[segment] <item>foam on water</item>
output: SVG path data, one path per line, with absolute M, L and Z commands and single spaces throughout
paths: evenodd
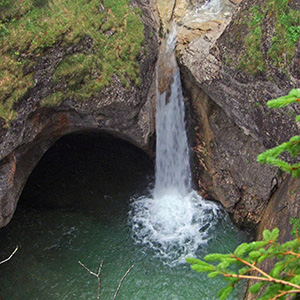
M 137 243 L 141 243 L 155 250 L 158 256 L 164 259 L 167 264 L 174 265 L 183 262 L 185 257 L 195 255 L 199 246 L 206 243 L 212 234 L 211 230 L 217 222 L 221 209 L 214 203 L 203 200 L 191 187 L 191 175 L 189 157 L 189 150 L 184 118 L 184 101 L 180 79 L 180 75 L 175 56 L 176 34 L 175 25 L 166 43 L 164 52 L 161 56 L 160 67 L 158 77 L 156 124 L 156 134 L 157 138 L 156 149 L 156 176 L 155 185 L 150 197 L 141 197 L 137 199 L 133 199 L 130 214 L 130 221 L 132 225 L 133 237 Z
M 184 19 L 183 23 L 187 25 L 196 22 L 196 23 L 200 23 L 213 20 L 220 20 L 218 21 L 224 20 L 224 21 L 231 17 L 234 7 L 235 6 L 228 1 L 220 0 L 207 0 L 203 6 L 203 4 L 199 4 L 191 11 L 187 13 Z
M 131 213 L 131 217 L 133 232 L 133 236 L 136 242 L 144 244 L 155 250 L 158 256 L 164 260 L 164 262 L 172 266 L 185 262 L 185 257 L 190 256 L 194 256 L 199 247 L 207 242 L 213 233 L 211 230 L 217 222 L 220 211 L 219 207 L 213 203 L 206 201 L 199 197 L 195 191 L 192 191 L 184 197 L 176 192 L 165 194 L 160 199 L 143 197 L 134 200 Z

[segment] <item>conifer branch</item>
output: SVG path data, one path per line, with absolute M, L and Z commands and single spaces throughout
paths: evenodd
M 274 300 L 278 299 L 283 296 L 289 294 L 300 293 L 300 290 L 290 290 L 286 291 L 279 291 L 282 292 L 271 299 L 269 300 Z
M 222 274 L 226 277 L 229 277 L 243 279 L 251 279 L 261 281 L 271 282 L 278 283 L 283 285 L 287 285 L 297 289 L 300 294 L 300 286 L 284 280 L 274 278 L 270 276 L 266 277 L 255 276 L 249 275 L 231 274 L 224 273 Z
M 286 255 L 292 255 L 297 257 L 300 258 L 300 254 L 298 253 L 296 253 L 292 251 L 287 251 L 281 254 Z M 296 259 L 295 257 L 294 259 Z
M 281 299 L 282 296 L 294 294 L 295 292 L 300 293 L 300 283 L 299 266 L 298 261 L 300 261 L 300 242 L 297 228 L 296 231 L 297 238 L 282 244 L 278 243 L 277 239 L 279 235 L 279 231 L 277 227 L 273 231 L 264 230 L 263 235 L 263 240 L 249 243 L 242 243 L 235 249 L 234 254 L 228 254 L 212 253 L 204 257 L 204 261 L 192 258 L 186 258 L 186 261 L 191 265 L 192 269 L 198 272 L 207 272 L 209 278 L 217 276 L 223 276 L 229 280 L 230 284 L 219 291 L 219 295 L 220 299 L 225 300 L 230 292 L 232 291 L 238 281 L 245 280 L 252 280 L 257 282 L 249 287 L 249 293 L 257 293 L 261 290 L 263 286 L 267 285 L 267 289 L 263 291 L 264 299 Z M 261 269 L 258 264 L 266 260 L 275 258 L 279 260 L 268 273 Z M 230 270 L 231 265 L 239 265 L 239 272 Z M 216 266 L 207 262 L 219 262 Z M 258 275 L 253 275 L 251 271 L 256 271 Z
M 267 278 L 271 279 L 272 277 L 268 274 L 264 272 L 264 271 L 257 267 L 255 265 L 248 262 L 233 255 L 232 256 L 232 257 L 241 262 L 249 266 L 253 269 L 257 271 Z

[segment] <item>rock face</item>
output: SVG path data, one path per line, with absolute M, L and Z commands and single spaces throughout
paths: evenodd
M 271 59 L 265 54 L 266 69 L 264 73 L 259 71 L 255 74 L 241 68 L 239 64 L 243 53 L 247 54 L 246 43 L 247 33 L 251 31 L 250 24 L 240 21 L 253 6 L 267 5 L 268 1 L 244 1 L 235 8 L 235 12 L 229 25 L 230 19 L 221 19 L 208 22 L 193 27 L 189 24 L 188 29 L 179 39 L 180 43 L 177 48 L 177 55 L 183 76 L 186 94 L 192 101 L 192 110 L 195 119 L 191 124 L 195 126 L 196 134 L 194 149 L 197 155 L 197 174 L 199 189 L 204 196 L 220 200 L 239 225 L 247 227 L 253 226 L 259 223 L 268 204 L 272 202 L 274 191 L 280 186 L 282 178 L 275 168 L 259 165 L 256 161 L 256 156 L 265 150 L 285 141 L 290 137 L 297 134 L 299 129 L 287 111 L 278 111 L 269 109 L 266 105 L 267 100 L 286 94 L 291 88 L 299 87 L 300 78 L 294 71 L 294 57 L 287 67 L 284 76 L 278 68 L 272 65 Z M 262 20 L 262 31 L 271 35 L 271 29 L 275 21 Z M 266 54 L 271 47 L 262 39 L 261 51 Z M 284 197 L 284 201 L 290 203 L 294 197 L 300 198 L 296 191 L 292 198 L 287 192 Z M 288 216 L 297 216 L 296 209 L 291 209 Z M 299 42 L 293 55 L 297 57 Z M 295 115 L 294 108 L 290 108 L 290 114 Z
M 291 229 L 290 218 L 292 217 L 299 216 L 300 212 L 300 204 L 299 200 L 300 190 L 300 184 L 299 179 L 292 179 L 288 176 L 280 187 L 275 193 L 263 215 L 262 221 L 259 225 L 257 229 L 257 239 L 260 240 L 263 238 L 263 231 L 266 229 L 272 230 L 277 226 L 280 230 L 280 234 L 277 240 L 282 243 L 295 238 L 291 235 Z M 273 261 L 267 260 L 260 265 L 263 270 L 267 272 L 271 270 L 273 266 Z M 254 300 L 260 296 L 256 294 L 247 293 L 245 299 L 250 300 Z M 255 283 L 250 281 L 249 286 Z
M 152 137 L 154 133 L 154 129 L 155 83 L 155 67 L 158 49 L 157 32 L 157 25 L 152 3 L 145 4 L 141 1 L 135 1 L 143 13 L 142 20 L 145 27 L 145 50 L 139 56 L 142 83 L 139 87 L 133 84 L 125 87 L 117 76 L 112 77 L 112 83 L 101 91 L 85 100 L 79 102 L 71 97 L 64 100 L 61 104 L 50 107 L 42 107 L 40 103 L 43 96 L 49 94 L 51 90 L 64 89 L 64 82 L 54 83 L 52 77 L 56 68 L 65 56 L 74 53 L 79 50 L 87 53 L 94 41 L 87 35 L 76 44 L 66 47 L 56 45 L 43 53 L 37 61 L 34 70 L 34 86 L 14 107 L 18 117 L 7 127 L 3 126 L 1 130 L 0 145 L 0 227 L 6 225 L 10 220 L 14 212 L 20 195 L 28 177 L 39 160 L 51 145 L 62 136 L 69 133 L 86 130 L 101 130 L 128 141 L 150 154 L 152 150 Z

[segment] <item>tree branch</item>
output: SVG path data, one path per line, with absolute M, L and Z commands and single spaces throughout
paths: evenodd
M 285 255 L 292 255 L 297 257 L 300 258 L 300 254 L 296 253 L 292 251 L 288 251 L 283 253 Z
M 113 300 L 115 300 L 120 289 L 122 283 L 125 278 L 134 266 L 133 264 L 126 272 L 122 278 L 121 279 L 117 288 L 116 292 L 115 292 Z
M 17 246 L 10 256 L 6 259 L 0 262 L 0 264 L 2 264 L 10 260 L 17 251 L 18 250 L 18 246 Z
M 300 291 L 300 286 L 287 281 L 282 280 L 274 278 L 270 276 L 269 276 L 270 278 L 256 276 L 248 275 L 229 274 L 224 273 L 222 274 L 226 277 L 242 278 L 245 279 L 250 279 L 263 281 L 279 283 L 281 284 L 290 286 L 295 288 Z
M 260 269 L 253 264 L 252 264 L 248 262 L 233 255 L 232 255 L 234 258 L 243 263 L 251 267 L 255 270 L 257 271 L 266 277 L 270 279 L 272 278 L 271 276 Z
M 296 293 L 300 293 L 300 290 L 290 290 L 286 291 L 281 291 L 281 293 L 269 300 L 274 300 L 278 299 L 282 296 L 289 294 Z
M 98 275 L 97 274 L 93 272 L 88 268 L 80 261 L 77 262 L 92 275 L 96 277 L 98 277 Z
M 102 260 L 99 265 L 98 274 L 97 273 L 98 283 L 98 287 L 97 300 L 101 299 L 100 298 L 101 286 L 101 278 L 100 276 L 102 267 L 104 260 Z
M 96 277 L 97 277 L 98 281 L 98 287 L 97 300 L 100 300 L 101 284 L 101 277 L 100 277 L 102 266 L 104 261 L 102 260 L 99 265 L 98 272 L 97 274 L 93 272 L 81 262 L 79 260 L 78 263 L 92 275 Z

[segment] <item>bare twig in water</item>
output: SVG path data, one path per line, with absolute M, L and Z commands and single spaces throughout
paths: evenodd
M 92 275 L 96 277 L 97 277 L 98 281 L 98 289 L 97 300 L 101 299 L 100 298 L 101 286 L 101 277 L 100 277 L 102 266 L 104 261 L 102 260 L 99 265 L 98 272 L 97 274 L 93 272 L 82 263 L 83 262 L 78 261 L 78 263 Z
M 2 264 L 10 260 L 17 251 L 18 250 L 18 246 L 17 246 L 10 256 L 6 259 L 0 262 L 0 264 Z
M 101 286 L 101 280 L 100 276 L 102 267 L 104 261 L 102 260 L 100 263 L 98 271 L 98 273 L 93 272 L 81 262 L 79 260 L 78 263 L 92 275 L 96 277 L 97 277 L 98 281 L 98 291 L 97 300 L 101 299 L 100 298 Z M 115 292 L 113 300 L 115 300 L 122 284 L 125 278 L 134 266 L 133 264 L 126 272 L 122 278 L 121 279 L 117 288 L 116 292 Z
M 133 264 L 126 272 L 120 281 L 116 291 L 114 295 L 114 296 L 113 300 L 115 300 L 119 291 L 123 281 L 128 274 L 134 266 Z

